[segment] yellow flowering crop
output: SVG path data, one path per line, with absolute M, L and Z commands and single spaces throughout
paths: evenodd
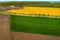
M 56 8 L 48 7 L 24 7 L 24 8 L 16 10 L 8 10 L 8 12 L 19 14 L 22 14 L 20 13 L 25 14 L 27 15 L 28 14 L 37 14 L 35 15 L 39 14 L 43 14 L 47 16 L 47 15 L 54 16 L 60 16 L 60 8 Z

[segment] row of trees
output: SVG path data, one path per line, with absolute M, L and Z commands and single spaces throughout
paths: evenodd
M 0 5 L 3 6 L 15 5 L 19 5 L 30 6 L 36 6 L 47 7 L 60 7 L 60 2 L 0 2 Z

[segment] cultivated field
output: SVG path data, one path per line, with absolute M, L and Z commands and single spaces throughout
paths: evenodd
M 55 19 L 57 18 L 53 18 L 39 17 L 32 17 L 22 16 L 17 16 L 17 13 L 19 15 L 21 14 L 28 15 L 32 14 L 30 15 L 40 15 L 49 16 L 47 15 L 52 16 L 60 16 L 60 8 L 56 8 L 48 7 L 23 7 L 22 9 L 14 10 L 7 10 L 6 12 L 12 13 L 13 15 L 13 13 L 16 14 L 16 16 L 12 15 L 11 15 L 10 19 L 11 17 L 11 31 L 22 32 L 33 33 L 38 34 L 42 34 L 51 35 L 60 36 L 60 31 L 59 33 L 60 29 L 60 24 L 59 26 L 60 22 L 59 24 L 60 20 L 59 18 Z
M 60 37 L 56 36 L 43 35 L 39 34 L 26 33 L 22 32 L 10 32 L 10 19 L 9 21 L 10 16 L 8 15 L 0 14 L 0 40 L 60 40 Z M 10 39 L 10 37 L 11 37 L 11 38 Z
M 29 14 L 34 15 L 42 15 L 49 16 L 47 15 L 52 16 L 60 16 L 60 8 L 56 8 L 48 7 L 23 7 L 22 9 L 16 10 L 7 10 L 7 12 L 18 14 L 22 14 L 29 15 Z
M 40 34 L 51 35 L 60 36 L 60 18 L 51 18 L 39 17 L 34 17 L 22 16 L 11 15 L 10 19 L 11 27 L 11 31 L 20 32 L 32 33 L 36 34 Z
M 14 5 L 12 6 L 16 5 L 17 6 L 21 5 L 24 7 L 19 9 L 13 10 L 15 9 L 9 10 L 4 10 L 1 12 L 0 13 L 1 13 L 0 16 L 0 31 L 1 29 L 0 33 L 1 37 L 0 35 L 0 40 L 60 40 L 60 18 L 49 18 L 44 16 L 56 16 L 54 17 L 60 16 L 60 5 L 59 7 L 60 3 L 58 3 L 52 2 L 54 3 L 50 2 L 49 3 L 47 2 L 3 2 L 5 3 L 0 3 L 1 6 L 5 6 L 5 7 L 10 5 Z M 38 17 L 24 16 L 19 16 L 20 14 L 27 15 L 36 15 L 40 16 L 41 15 L 45 17 Z M 2 15 L 5 14 L 9 14 L 9 13 L 13 14 L 17 14 L 15 15 Z M 54 36 L 51 36 L 52 34 Z M 10 21 L 9 19 L 10 17 Z M 49 34 L 50 36 L 48 36 Z M 5 13 L 6 12 L 8 13 Z

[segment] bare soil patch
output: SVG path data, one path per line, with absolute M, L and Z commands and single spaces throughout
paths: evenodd
M 60 37 L 54 36 L 44 35 L 38 34 L 34 34 L 21 32 L 12 32 L 12 36 L 13 34 L 12 38 L 13 36 L 14 40 L 60 40 Z

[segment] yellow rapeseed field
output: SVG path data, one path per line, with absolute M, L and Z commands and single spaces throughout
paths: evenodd
M 40 14 L 44 15 L 42 14 L 46 15 L 55 16 L 60 16 L 60 8 L 56 8 L 48 7 L 24 7 L 24 8 L 16 10 L 8 10 L 8 12 L 19 14 L 36 14 L 36 15 Z

